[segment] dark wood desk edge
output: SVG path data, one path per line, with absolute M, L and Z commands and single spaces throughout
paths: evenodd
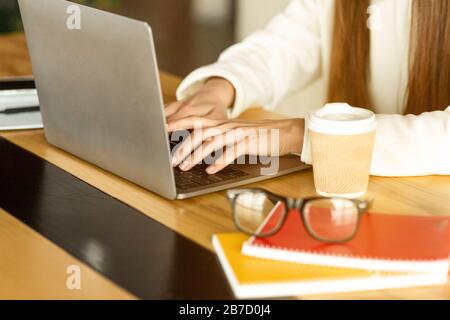
M 0 169 L 0 178 L 3 182 L 0 186 L 0 205 L 3 209 L 106 277 L 137 296 L 146 299 L 219 299 L 233 298 L 230 289 L 216 257 L 213 253 L 121 202 L 105 194 L 68 173 L 0 137 L 0 151 L 5 163 Z M 89 245 L 95 244 L 99 254 L 103 254 L 102 263 L 98 264 L 89 252 Z

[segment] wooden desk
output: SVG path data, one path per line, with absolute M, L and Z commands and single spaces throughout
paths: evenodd
M 183 235 L 209 250 L 212 250 L 210 239 L 213 233 L 234 231 L 229 205 L 223 192 L 217 193 L 183 201 L 168 201 L 152 193 L 49 145 L 45 140 L 42 130 L 35 131 L 4 132 L 0 135 L 106 193 L 128 204 L 146 215 Z M 73 294 L 49 282 L 43 284 L 41 276 L 49 266 L 46 260 L 51 259 L 56 263 L 69 263 L 73 258 L 38 234 L 24 226 L 4 212 L 0 211 L 0 230 L 5 230 L 6 234 L 0 231 L 0 284 L 10 289 L 8 298 L 27 298 L 31 297 L 44 298 L 132 298 L 134 297 L 82 263 L 77 261 L 88 274 L 93 285 L 79 293 Z M 369 193 L 375 200 L 373 211 L 386 213 L 428 215 L 450 215 L 450 176 L 433 176 L 413 178 L 389 178 L 373 177 L 370 182 Z M 304 297 L 318 299 L 450 299 L 450 285 L 446 286 L 398 290 Z M 21 35 L 0 38 L 0 76 L 14 76 L 31 74 L 25 43 Z M 256 186 L 295 197 L 307 197 L 315 194 L 312 173 L 307 171 L 260 183 Z M 169 101 L 174 100 L 174 93 L 180 79 L 162 72 L 161 77 L 165 100 Z M 253 109 L 245 113 L 242 117 L 251 118 L 277 117 L 261 110 Z M 18 240 L 28 251 L 11 251 L 9 244 L 17 244 Z M 29 248 L 43 254 L 29 254 Z M 25 288 L 28 294 L 22 294 Z

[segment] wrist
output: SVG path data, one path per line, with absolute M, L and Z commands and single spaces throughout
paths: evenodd
M 303 119 L 297 118 L 299 119 L 291 119 L 287 120 L 289 129 L 288 134 L 289 138 L 288 139 L 290 142 L 288 146 L 288 152 L 291 153 L 301 153 L 303 149 L 304 136 L 305 130 L 305 120 Z
M 215 96 L 217 102 L 226 109 L 227 109 L 233 106 L 235 99 L 235 89 L 231 82 L 230 82 L 224 78 L 217 77 L 213 77 L 206 80 L 203 86 L 200 90 L 206 92 Z

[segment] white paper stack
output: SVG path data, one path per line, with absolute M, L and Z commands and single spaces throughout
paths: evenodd
M 18 113 L 16 114 L 5 114 L 1 112 L 7 109 L 15 108 L 39 106 L 39 101 L 36 89 L 22 89 L 18 90 L 6 90 L 0 91 L 0 131 L 13 130 L 36 129 L 43 128 L 41 113 L 38 111 Z

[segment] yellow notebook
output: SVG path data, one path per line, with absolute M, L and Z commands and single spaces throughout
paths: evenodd
M 236 298 L 242 299 L 261 298 L 275 298 L 319 294 L 374 290 L 443 284 L 447 282 L 447 275 L 425 274 L 385 273 L 329 267 L 306 265 L 253 258 L 241 255 L 241 249 L 244 242 L 248 240 L 246 236 L 239 233 L 213 235 L 213 245 Z

